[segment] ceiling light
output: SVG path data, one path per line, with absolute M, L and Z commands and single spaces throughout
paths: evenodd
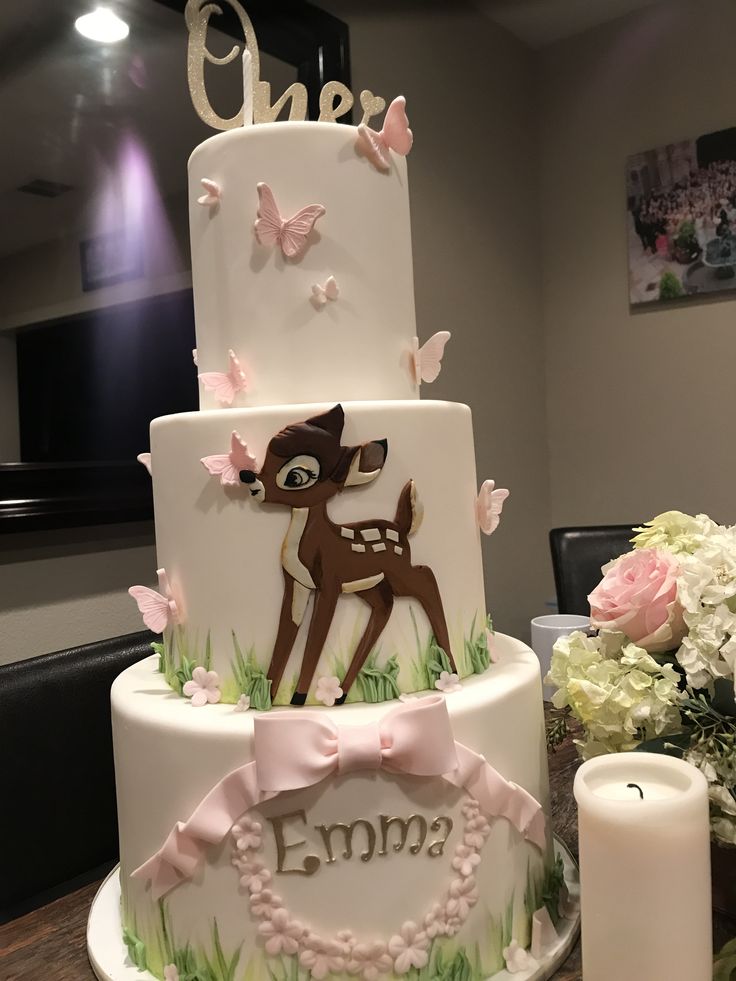
M 113 43 L 121 40 L 129 35 L 129 26 L 113 12 L 106 8 L 99 7 L 90 13 L 79 17 L 75 22 L 75 29 L 86 38 L 102 43 Z

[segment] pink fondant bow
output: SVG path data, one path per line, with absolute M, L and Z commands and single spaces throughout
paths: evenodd
M 441 696 L 430 696 L 401 704 L 376 723 L 363 726 L 339 726 L 315 713 L 278 713 L 256 717 L 254 724 L 254 760 L 225 776 L 203 800 L 186 823 L 178 822 L 158 852 L 131 874 L 151 881 L 153 897 L 157 899 L 182 881 L 193 876 L 208 845 L 221 842 L 239 817 L 250 808 L 285 791 L 309 787 L 333 774 L 383 768 L 391 772 L 420 776 L 440 776 L 471 794 L 488 815 L 507 817 L 527 839 L 544 849 L 545 827 L 541 805 L 526 791 L 503 778 L 484 758 L 454 740 L 445 701 Z

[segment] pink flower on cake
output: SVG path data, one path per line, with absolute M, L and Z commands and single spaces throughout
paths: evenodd
M 642 548 L 625 554 L 604 567 L 604 578 L 588 597 L 591 608 L 591 624 L 599 629 L 621 632 L 635 644 L 651 653 L 677 648 L 686 632 L 682 609 L 677 598 L 677 577 L 680 565 L 672 553 L 664 549 Z
M 275 910 L 283 906 L 282 898 L 268 889 L 263 889 L 259 893 L 251 894 L 249 900 L 252 913 L 260 919 L 269 920 L 271 919 Z
M 502 952 L 506 965 L 507 971 L 511 974 L 519 973 L 536 968 L 538 963 L 524 948 L 520 947 L 516 940 L 512 938 L 511 942 Z
M 184 684 L 182 691 L 185 696 L 191 698 L 191 704 L 198 707 L 209 703 L 214 704 L 220 701 L 221 693 L 219 686 L 219 675 L 214 671 L 207 671 L 203 666 L 197 666 L 192 673 L 192 679 Z
M 301 922 L 290 919 L 287 911 L 283 908 L 275 908 L 269 920 L 259 923 L 258 930 L 259 934 L 265 938 L 265 950 L 271 956 L 277 956 L 282 953 L 288 955 L 295 955 L 299 948 L 299 942 L 305 932 Z
M 465 845 L 476 850 L 481 848 L 487 838 L 490 834 L 490 824 L 486 818 L 482 815 L 478 815 L 470 819 L 466 825 L 463 841 Z
M 435 688 L 446 694 L 461 690 L 461 685 L 459 681 L 459 676 L 453 672 L 442 671 L 439 678 L 435 682 Z
M 450 886 L 448 899 L 445 907 L 448 918 L 456 918 L 463 922 L 467 917 L 471 909 L 477 902 L 479 896 L 475 878 L 471 875 L 466 877 L 453 880 Z
M 233 835 L 235 838 L 236 846 L 240 851 L 257 850 L 260 848 L 262 840 L 261 836 L 262 828 L 261 823 L 246 815 L 241 820 L 238 824 L 233 827 Z
M 476 850 L 461 844 L 455 849 L 455 856 L 452 861 L 452 867 L 465 877 L 472 876 L 474 872 L 481 860 L 480 856 Z
M 480 814 L 480 806 L 477 800 L 470 798 L 464 802 L 461 808 L 461 812 L 463 816 L 468 822 Z
M 174 963 L 164 966 L 164 973 L 163 975 L 164 981 L 179 981 L 179 974 L 177 968 Z
M 219 476 L 221 484 L 227 486 L 240 486 L 240 471 L 247 470 L 257 472 L 259 468 L 257 461 L 249 451 L 247 445 L 237 432 L 233 431 L 231 435 L 231 448 L 229 453 L 209 456 L 202 458 L 201 462 L 209 474 L 213 476 Z
M 255 861 L 252 865 L 250 874 L 247 877 L 247 888 L 252 895 L 262 892 L 272 880 L 272 873 L 261 863 Z
M 393 966 L 393 961 L 387 950 L 386 944 L 381 941 L 354 944 L 346 966 L 347 972 L 352 975 L 359 975 L 367 981 L 376 981 L 379 975 L 389 973 Z
M 334 706 L 335 702 L 343 695 L 343 691 L 340 685 L 339 679 L 335 676 L 324 676 L 318 679 L 315 691 L 315 696 L 316 700 L 329 707 Z
M 412 921 L 407 921 L 402 926 L 399 934 L 391 937 L 388 944 L 388 950 L 394 960 L 394 970 L 397 975 L 406 974 L 412 968 L 422 969 L 428 962 L 428 955 L 429 939 L 426 932 L 420 930 L 418 926 Z
M 439 935 L 444 935 L 447 931 L 447 917 L 445 907 L 438 903 L 435 903 L 432 908 L 425 916 L 423 923 L 424 930 L 429 938 L 432 939 Z
M 155 633 L 161 634 L 166 629 L 173 624 L 181 624 L 184 619 L 182 604 L 175 599 L 166 571 L 162 568 L 157 570 L 160 592 L 145 586 L 137 585 L 129 588 L 128 593 L 135 600 L 145 625 Z
M 309 931 L 302 943 L 304 947 L 299 956 L 299 961 L 302 966 L 309 970 L 311 975 L 318 981 L 322 981 L 329 973 L 341 973 L 345 967 L 345 960 L 342 945 L 336 940 L 326 940 Z
M 247 711 L 250 707 L 250 697 L 246 694 L 241 694 L 234 708 L 234 711 L 240 713 Z

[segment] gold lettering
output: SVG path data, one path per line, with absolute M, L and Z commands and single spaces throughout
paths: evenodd
M 283 823 L 293 818 L 299 818 L 304 825 L 307 821 L 305 813 L 303 809 L 268 819 L 273 827 L 277 853 L 277 872 L 283 874 L 292 874 L 311 875 L 315 873 L 321 864 L 319 857 L 315 855 L 308 855 L 304 857 L 302 866 L 293 868 L 285 868 L 284 865 L 288 849 L 299 848 L 307 843 L 305 839 L 293 842 L 285 842 Z
M 416 820 L 418 827 L 418 840 L 408 848 L 410 853 L 416 855 L 423 847 L 427 834 L 427 821 L 422 815 L 414 814 L 407 819 L 396 817 L 389 817 L 385 815 L 380 815 L 381 836 L 381 847 L 378 854 L 387 855 L 387 845 L 390 826 L 395 823 L 400 829 L 398 841 L 394 843 L 393 848 L 396 853 L 402 851 L 406 843 L 411 823 Z
M 270 83 L 263 81 L 257 80 L 254 72 L 253 105 L 253 123 L 266 123 L 275 121 L 286 102 L 291 101 L 288 119 L 305 121 L 307 113 L 307 92 L 305 87 L 302 83 L 296 82 L 292 83 L 275 103 L 271 105 Z
M 353 853 L 352 846 L 354 830 L 360 825 L 365 828 L 367 839 L 367 849 L 360 856 L 362 862 L 368 862 L 373 856 L 375 848 L 376 834 L 373 826 L 367 819 L 358 819 L 350 824 L 338 823 L 329 826 L 321 825 L 314 828 L 319 831 L 322 837 L 327 855 L 327 864 L 336 862 L 333 852 L 332 845 L 332 836 L 335 831 L 343 831 L 345 847 L 343 853 L 344 859 L 350 859 Z
M 443 854 L 444 846 L 448 839 L 453 827 L 453 822 L 451 818 L 446 816 L 439 816 L 435 818 L 430 827 L 432 831 L 439 831 L 443 825 L 446 827 L 446 832 L 443 838 L 433 841 L 428 848 L 427 852 L 430 857 L 438 857 Z
M 360 104 L 364 111 L 360 123 L 367 126 L 371 118 L 381 113 L 385 107 L 385 100 L 379 96 L 374 96 L 370 90 L 363 90 L 360 95 Z
M 349 89 L 341 82 L 332 81 L 325 84 L 321 91 L 319 102 L 320 110 L 319 121 L 334 122 L 341 116 L 345 115 L 353 106 L 354 98 Z M 338 104 L 334 105 L 335 97 L 339 99 Z

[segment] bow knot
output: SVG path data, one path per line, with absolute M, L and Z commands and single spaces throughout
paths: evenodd
M 344 773 L 364 769 L 379 769 L 383 763 L 380 726 L 376 723 L 362 726 L 343 726 L 338 728 L 337 737 L 337 749 L 338 773 Z

